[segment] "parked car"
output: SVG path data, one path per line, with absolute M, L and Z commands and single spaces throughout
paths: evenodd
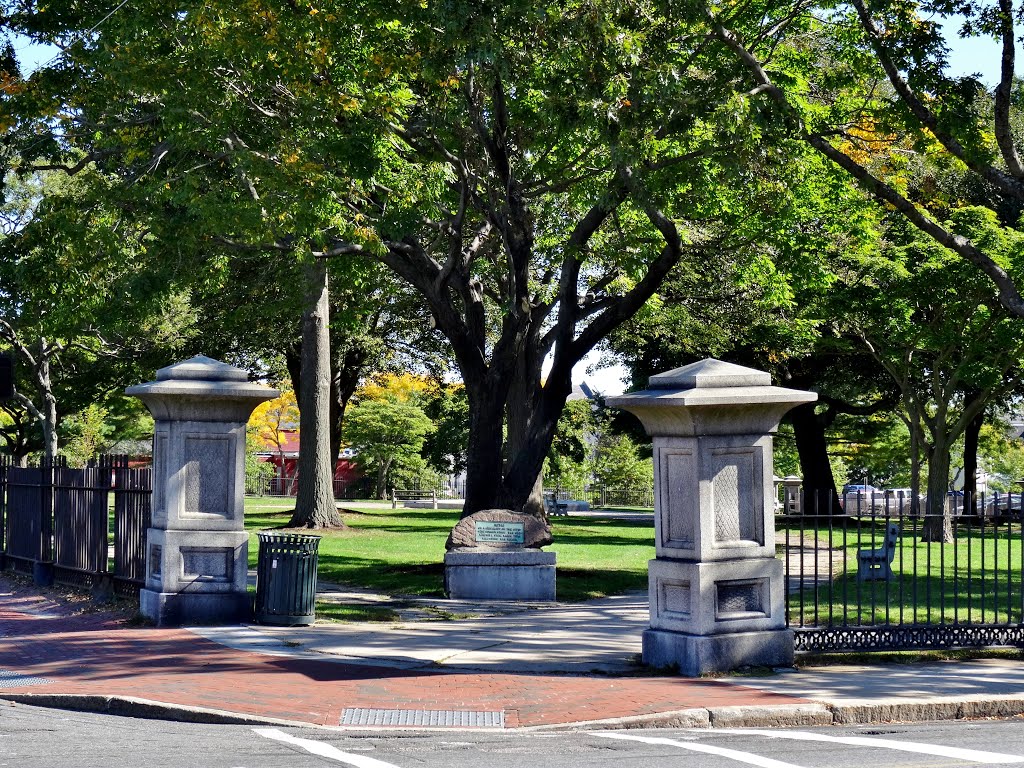
M 1021 495 L 1013 493 L 997 493 L 993 492 L 984 496 L 984 514 L 988 516 L 1008 514 L 1019 514 L 1022 508 L 1021 503 Z
M 884 492 L 884 491 L 871 485 L 859 484 L 848 484 L 843 487 L 843 495 L 854 494 L 865 494 L 863 495 L 880 494 Z

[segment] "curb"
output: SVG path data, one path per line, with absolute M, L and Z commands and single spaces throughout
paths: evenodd
M 691 728 L 774 728 L 935 721 L 1012 717 L 1024 715 L 1024 697 L 988 698 L 979 697 L 970 699 L 863 702 L 840 704 L 814 703 L 763 706 L 751 705 L 688 709 L 616 718 L 506 728 L 505 732 L 542 732 L 626 729 Z M 431 728 L 404 728 L 397 729 L 324 725 L 308 722 L 241 714 L 223 710 L 166 703 L 137 697 L 83 694 L 21 694 L 2 692 L 0 701 L 12 704 L 149 719 L 206 724 L 260 725 L 337 730 L 381 731 L 456 730 Z
M 238 725 L 272 725 L 290 727 L 319 728 L 326 727 L 315 723 L 235 713 L 227 711 L 201 707 L 172 704 L 135 697 L 106 695 L 80 694 L 18 694 L 3 692 L 0 696 L 0 702 L 6 702 L 11 705 L 25 705 L 55 709 L 113 715 L 143 719 L 151 719 L 190 723 Z
M 867 702 L 855 702 L 828 705 L 836 725 L 881 723 L 886 722 L 911 722 L 1014 717 L 1024 714 L 1024 697 L 1011 697 L 995 698 L 979 696 L 960 699 L 927 699 L 903 701 L 894 700 Z

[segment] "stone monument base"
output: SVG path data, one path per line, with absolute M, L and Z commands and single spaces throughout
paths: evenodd
M 445 589 L 448 596 L 455 599 L 555 601 L 556 574 L 555 570 L 556 554 L 535 549 L 502 552 L 491 550 L 482 551 L 464 550 L 448 551 L 445 556 Z
M 160 627 L 194 624 L 232 624 L 252 620 L 252 599 L 248 593 L 225 592 L 219 593 L 182 592 L 170 593 L 158 592 L 148 589 L 142 589 L 139 594 L 140 604 L 140 612 Z
M 681 675 L 696 677 L 705 674 L 731 671 L 743 666 L 791 667 L 794 663 L 794 632 L 789 629 L 767 630 L 702 636 L 662 630 L 647 629 L 642 635 L 642 660 L 645 665 L 658 668 L 677 666 Z

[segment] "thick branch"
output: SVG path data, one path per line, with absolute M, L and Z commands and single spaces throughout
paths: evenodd
M 1009 172 L 1017 178 L 1024 177 L 1024 171 L 1013 138 L 1010 125 L 1010 110 L 1015 60 L 1015 36 L 1012 0 L 1000 0 L 1000 31 L 1002 39 L 1001 77 L 995 93 L 994 116 L 995 136 L 1002 156 Z
M 900 98 L 922 125 L 927 128 L 950 153 L 962 161 L 970 168 L 1005 193 L 1020 198 L 1024 198 L 1024 187 L 1018 179 L 989 164 L 980 162 L 953 136 L 940 125 L 935 115 L 916 94 L 889 55 L 882 42 L 882 35 L 862 0 L 851 0 L 858 14 L 862 25 L 868 34 L 873 50 Z
M 675 223 L 654 207 L 645 207 L 645 213 L 651 222 L 661 233 L 665 240 L 665 245 L 658 257 L 652 262 L 642 279 L 616 303 L 594 318 L 587 326 L 572 345 L 572 352 L 569 356 L 573 363 L 581 359 L 601 340 L 619 325 L 632 317 L 655 292 L 671 269 L 679 262 L 683 252 L 683 245 Z
M 975 265 L 991 279 L 997 288 L 1001 304 L 1015 316 L 1024 317 L 1024 300 L 1009 274 L 992 259 L 966 238 L 949 231 L 919 210 L 912 202 L 834 146 L 820 134 L 810 134 L 801 127 L 800 132 L 805 140 L 813 147 L 852 175 L 864 188 L 878 199 L 893 206 L 919 229 L 939 243 Z M 790 106 L 784 92 L 775 84 L 757 59 L 747 50 L 733 33 L 722 26 L 707 12 L 719 37 L 747 68 L 769 96 L 786 111 Z M 860 0 L 854 0 L 855 4 L 862 4 Z

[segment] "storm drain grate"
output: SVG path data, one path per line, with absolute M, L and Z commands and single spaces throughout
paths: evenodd
M 6 670 L 0 670 L 0 689 L 24 687 L 29 686 L 46 684 L 52 681 L 44 678 L 36 677 Z
M 390 709 L 347 708 L 342 712 L 341 725 L 360 726 L 408 726 L 431 727 L 473 727 L 504 728 L 504 711 L 418 710 Z

